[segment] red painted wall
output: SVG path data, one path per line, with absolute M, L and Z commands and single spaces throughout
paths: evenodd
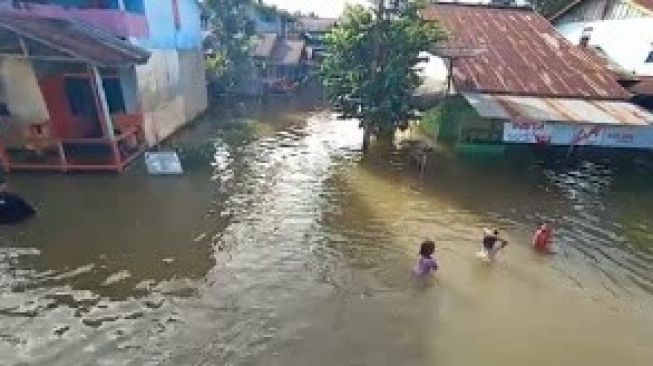
M 74 138 L 97 137 L 97 131 L 102 129 L 98 125 L 99 121 L 73 115 L 69 103 L 65 83 L 65 75 L 55 75 L 42 78 L 39 82 L 42 93 L 50 115 L 50 127 L 51 131 L 56 137 L 63 138 Z
M 44 78 L 39 81 L 40 87 L 50 115 L 50 128 L 52 133 L 61 138 L 72 137 L 76 137 L 74 132 L 75 126 L 68 102 L 64 85 L 64 80 L 63 76 L 58 75 Z

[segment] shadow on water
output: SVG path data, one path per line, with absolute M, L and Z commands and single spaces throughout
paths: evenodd
M 212 111 L 200 121 L 168 141 L 164 147 L 179 151 L 187 173 L 180 177 L 152 177 L 145 175 L 142 163 L 138 163 L 121 176 L 86 174 L 70 176 L 28 174 L 11 176 L 11 184 L 32 201 L 39 211 L 37 219 L 15 227 L 3 227 L 0 233 L 0 290 L 4 296 L 0 304 L 0 351 L 4 354 L 14 354 L 15 360 L 55 362 L 70 342 L 95 333 L 94 329 L 103 329 L 102 333 L 113 334 L 129 349 L 147 349 L 147 333 L 166 335 L 180 319 L 176 299 L 196 299 L 208 275 L 216 266 L 217 253 L 228 253 L 232 248 L 222 240 L 223 232 L 246 210 L 257 182 L 250 180 L 252 155 L 262 153 L 250 149 L 253 141 L 302 124 L 301 107 L 274 108 L 258 107 L 251 112 L 245 105 L 244 111 Z M 144 340 L 132 342 L 121 341 L 135 335 L 145 336 Z M 60 345 L 42 353 L 42 348 L 51 343 Z M 270 119 L 268 124 L 257 123 L 262 116 Z M 156 328 L 142 327 L 146 323 L 155 324 Z M 63 364 L 76 363 L 72 358 Z

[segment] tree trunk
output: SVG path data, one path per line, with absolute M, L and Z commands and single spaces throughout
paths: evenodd
M 365 126 L 364 128 L 364 132 L 362 149 L 365 153 L 369 151 L 371 140 L 371 130 L 369 126 Z
M 381 140 L 388 142 L 393 142 L 395 137 L 395 130 L 393 129 L 382 129 L 378 131 L 377 136 L 378 139 Z

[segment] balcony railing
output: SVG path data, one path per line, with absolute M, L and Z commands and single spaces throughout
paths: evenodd
M 111 2 L 91 2 L 81 7 L 75 7 L 66 5 L 61 2 L 52 1 L 51 3 L 43 4 L 31 2 L 20 1 L 14 4 L 17 9 L 29 12 L 39 16 L 51 18 L 71 18 L 78 19 L 102 28 L 120 37 L 147 38 L 149 35 L 149 27 L 142 6 L 133 5 L 130 9 L 125 2 L 125 10 L 118 9 L 118 6 Z M 129 11 L 133 9 L 137 11 Z
M 110 171 L 121 172 L 137 158 L 143 152 L 145 145 L 141 114 L 125 114 L 112 116 L 118 130 L 113 138 L 104 137 L 92 138 L 63 138 L 52 135 L 48 121 L 30 124 L 22 123 L 5 118 L 0 118 L 3 127 L 0 131 L 0 166 L 5 172 L 16 171 L 58 171 L 62 172 L 79 171 Z

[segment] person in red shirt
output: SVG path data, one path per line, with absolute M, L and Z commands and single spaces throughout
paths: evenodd
M 553 231 L 548 223 L 542 223 L 534 234 L 533 237 L 532 242 L 534 249 L 540 252 L 547 253 L 553 253 L 552 243 L 553 239 Z

